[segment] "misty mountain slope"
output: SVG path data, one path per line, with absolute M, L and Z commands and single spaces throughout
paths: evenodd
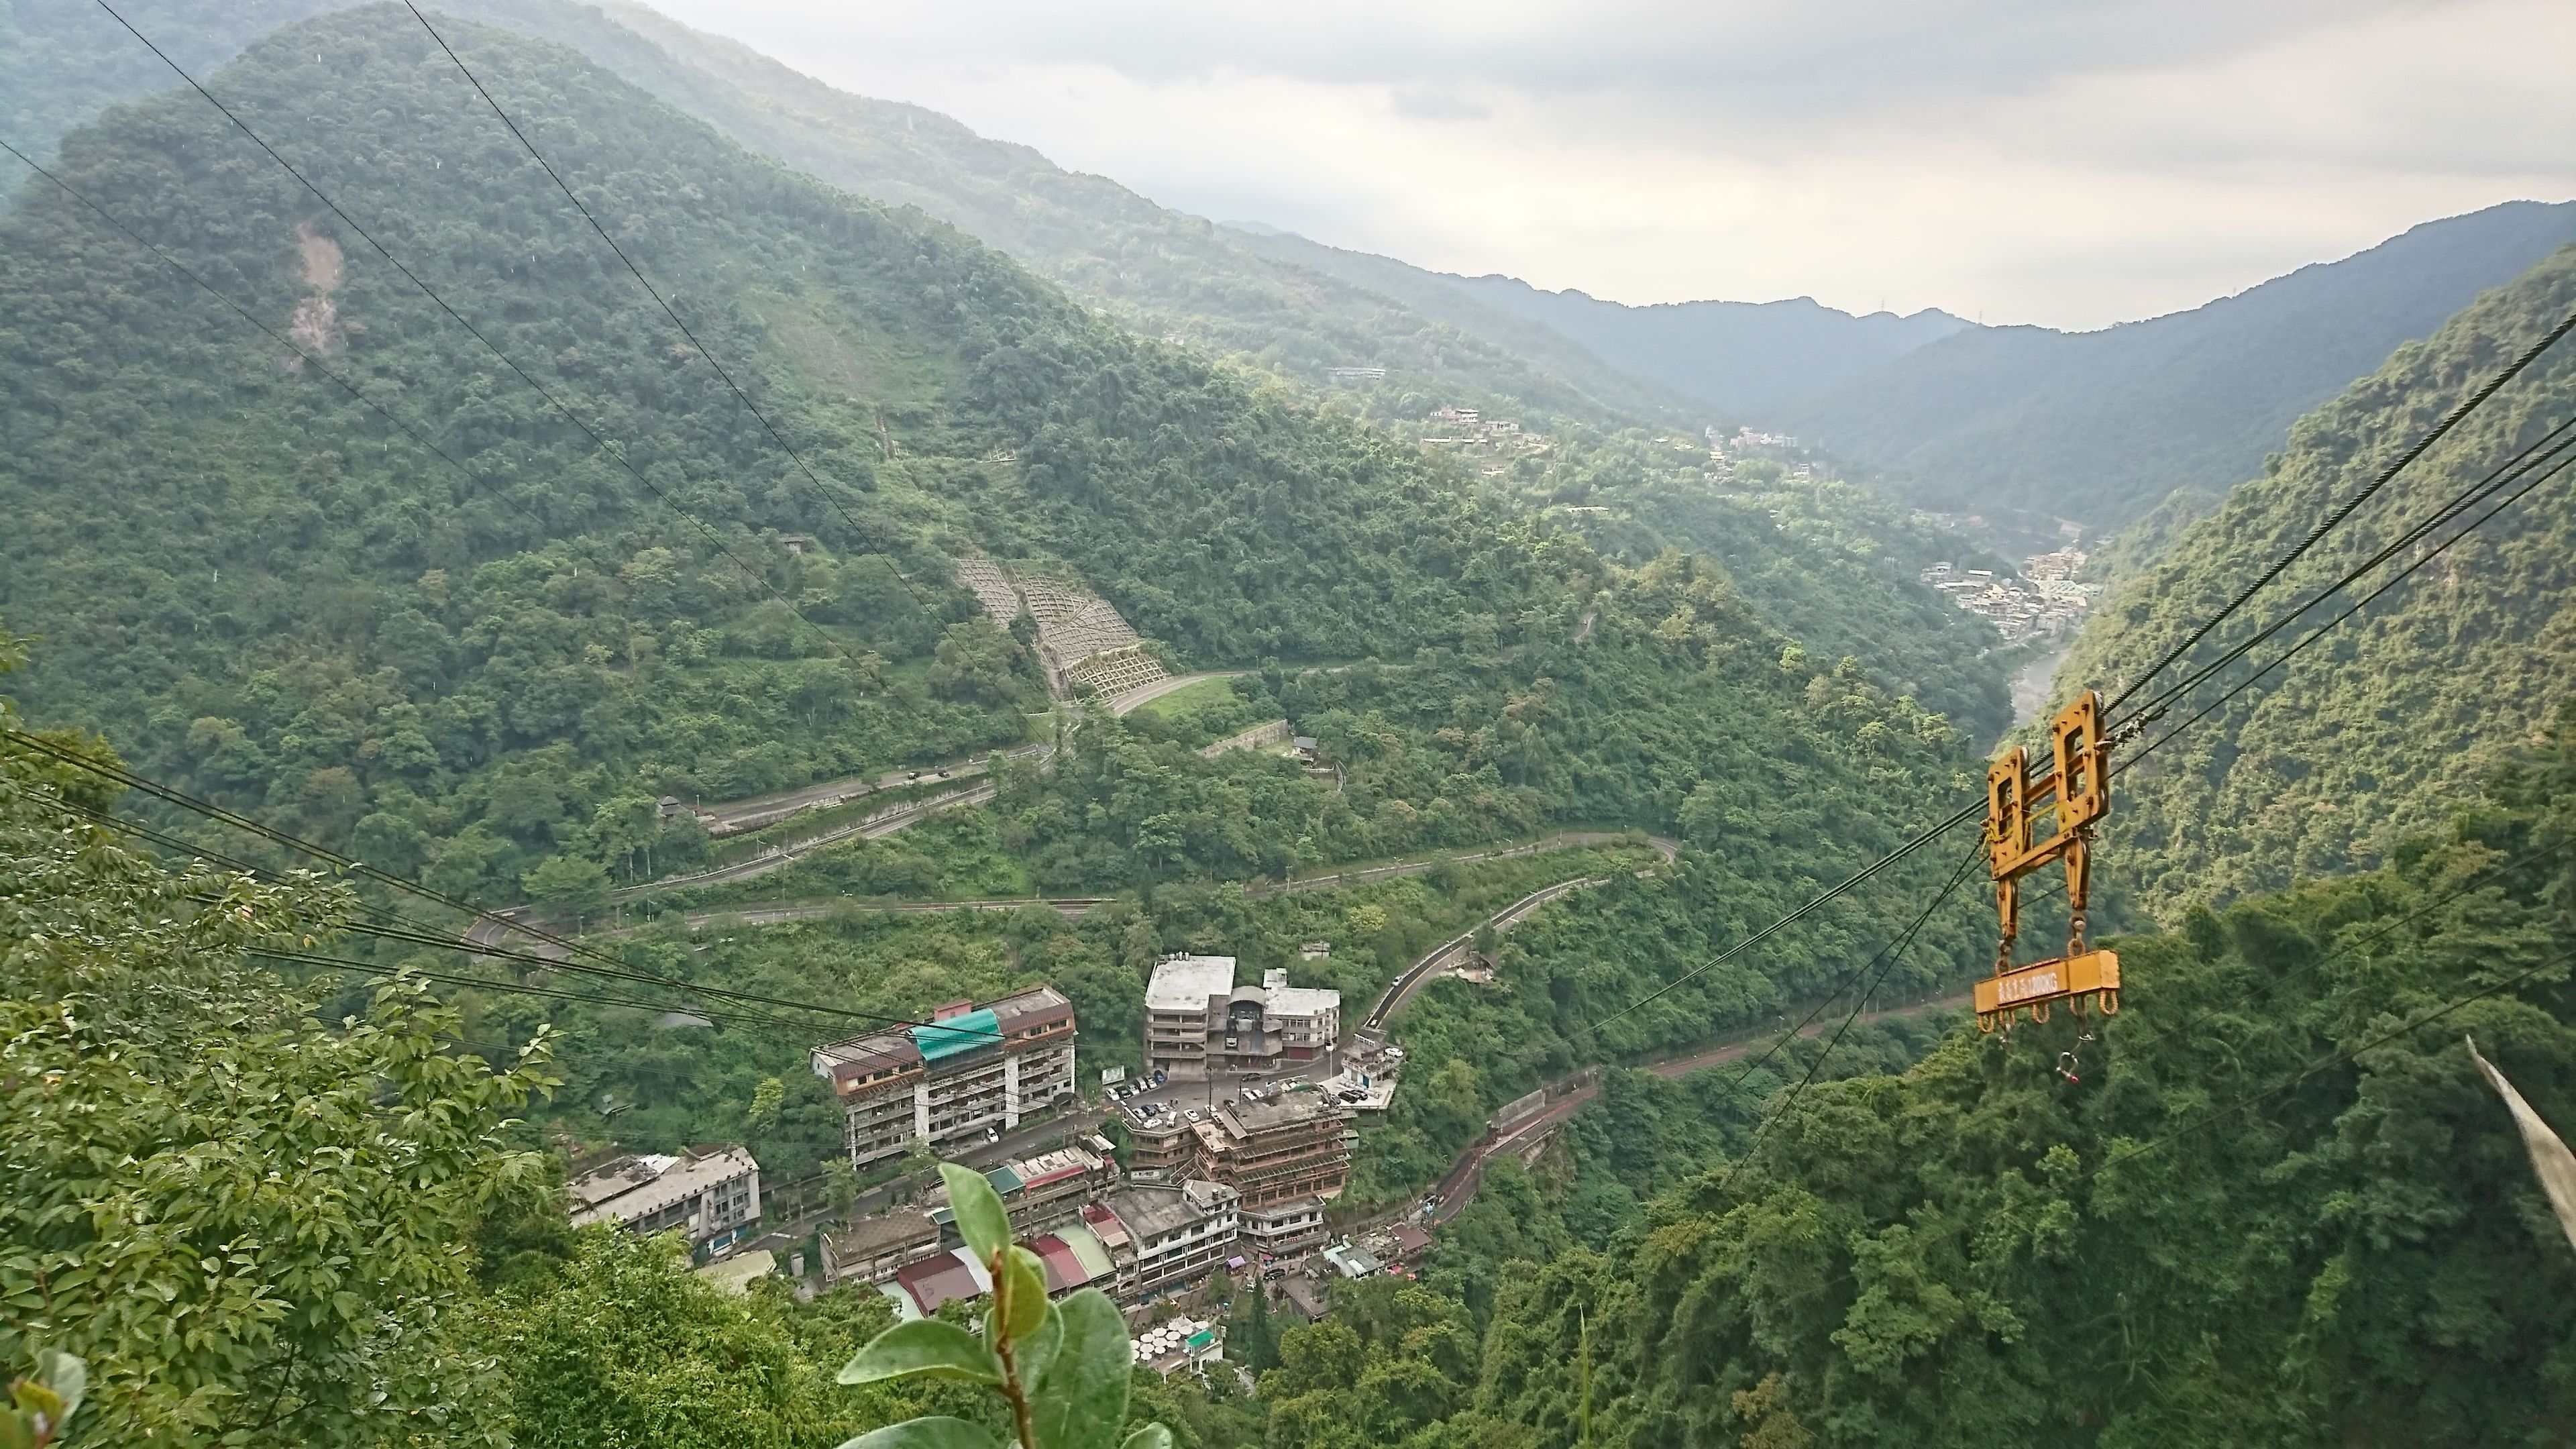
M 1307 260 L 1266 254 L 1243 233 L 1159 206 L 1107 177 L 1064 171 L 1032 147 L 985 138 L 937 111 L 840 92 L 734 41 L 691 29 L 638 4 L 613 3 L 607 13 L 663 49 L 675 62 L 726 88 L 722 97 L 702 93 L 687 105 L 752 146 L 826 180 L 940 216 L 1114 312 L 1142 332 L 1248 357 L 1310 385 L 1337 366 L 1386 366 L 1389 382 L 1357 395 L 1371 408 L 1397 397 L 1420 399 L 1416 413 L 1450 400 L 1519 404 L 1556 417 L 1603 421 L 1613 412 L 1668 412 L 1682 404 L 1546 332 L 1502 326 L 1492 335 L 1474 325 L 1482 319 L 1427 309 L 1417 299 L 1349 278 Z
M 2373 369 L 2401 342 L 2427 335 L 2482 291 L 2510 280 L 2576 234 L 2576 203 L 2513 202 L 2424 225 L 2342 261 L 2313 265 L 2197 309 L 2090 333 L 2067 334 L 2030 326 L 1963 330 L 1820 396 L 1782 406 L 1767 415 L 1772 424 L 1888 474 L 1893 488 L 1920 505 L 1959 510 L 2016 509 L 2073 519 L 2105 532 L 2139 516 L 2178 487 L 2221 491 L 2254 474 L 2292 420 Z
M 2508 754 L 2541 736 L 2576 689 L 2576 491 L 2562 475 L 2484 526 L 2175 741 L 2123 773 L 2105 861 L 2121 892 L 2171 918 L 2195 902 L 2221 902 L 2286 886 L 2295 879 L 2369 868 L 2402 836 L 2438 825 Z M 2217 512 L 2188 526 L 2162 563 L 2118 589 L 2085 632 L 2057 678 L 2115 688 L 2141 672 L 2509 359 L 2576 307 L 2576 247 L 2568 247 L 2467 308 L 2426 341 L 2400 347 L 2381 368 L 2296 425 L 2275 469 L 2238 487 Z M 2209 659 L 2359 561 L 2567 415 L 2576 354 L 2564 341 L 2390 484 L 2192 657 Z M 2306 632 L 2304 627 L 2269 643 L 2185 700 L 2173 722 L 2196 712 Z M 2313 623 L 2334 617 L 2349 599 L 2319 610 Z M 2395 570 L 2383 566 L 2363 587 L 2375 587 Z
M 916 206 L 1008 253 L 1139 331 L 1233 355 L 1313 385 L 1333 366 L 1387 366 L 1388 382 L 1356 396 L 1363 406 L 1421 412 L 1448 401 L 1526 409 L 1548 418 L 1608 422 L 1620 413 L 1669 412 L 1681 402 L 1547 336 L 1527 337 L 1554 352 L 1529 357 L 1325 273 L 1253 255 L 1206 221 L 1162 208 L 1105 178 L 1066 172 L 1029 147 L 987 139 L 935 111 L 842 93 L 736 43 L 690 29 L 638 5 L 595 8 L 565 0 L 454 0 L 437 8 L 570 46 L 656 97 L 714 124 L 748 148 L 879 201 Z M 9 96 L 12 140 L 42 150 L 108 103 L 167 90 L 176 79 L 106 16 L 85 0 L 19 0 L 0 20 L 0 95 Z M 119 8 L 184 64 L 200 70 L 229 57 L 278 25 L 342 8 L 344 0 L 137 0 Z
M 1803 297 L 1763 303 L 1709 301 L 1633 306 L 1597 299 L 1575 290 L 1547 292 L 1512 277 L 1445 278 L 1461 291 L 1571 337 L 1614 365 L 1737 415 L 1826 391 L 1975 325 L 1934 308 L 1904 316 L 1883 312 L 1856 317 Z
M 1569 353 L 1618 370 L 1643 388 L 1729 415 L 1826 390 L 1971 324 L 1931 309 L 1903 319 L 1886 314 L 1857 318 L 1805 299 L 1756 304 L 1712 301 L 1633 307 L 1592 298 L 1578 291 L 1548 293 L 1510 276 L 1465 277 L 1426 269 L 1390 257 L 1332 246 L 1285 231 L 1231 222 L 1250 248 L 1279 261 L 1335 275 L 1355 285 L 1398 298 L 1423 314 L 1572 373 Z

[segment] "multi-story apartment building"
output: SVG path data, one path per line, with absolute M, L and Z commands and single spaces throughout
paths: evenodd
M 1263 1071 L 1310 1062 L 1328 1052 L 1338 1038 L 1340 996 L 1335 990 L 1289 986 L 1285 969 L 1268 970 L 1259 986 L 1236 987 L 1234 957 L 1182 954 L 1159 961 L 1148 986 L 1144 1056 L 1148 1070 L 1160 1070 L 1172 1081 L 1204 1081 L 1211 1071 Z
M 1237 1192 L 1221 1183 L 1194 1180 L 1176 1185 L 1133 1184 L 1081 1209 L 1085 1223 L 1106 1249 L 1115 1270 L 1117 1295 L 1130 1299 L 1201 1276 L 1235 1256 L 1238 1244 Z
M 1226 1103 L 1190 1128 L 1195 1147 L 1190 1169 L 1194 1175 L 1231 1186 L 1239 1193 L 1243 1235 L 1273 1254 L 1305 1247 L 1325 1236 L 1323 1209 L 1347 1184 L 1350 1154 L 1343 1135 L 1354 1113 L 1322 1092 L 1298 1092 L 1267 1101 Z
M 1078 1028 L 1070 1000 L 1050 986 L 1040 986 L 981 1006 L 958 1001 L 935 1011 L 932 1023 L 872 1034 L 813 1048 L 811 1068 L 829 1082 L 845 1113 L 845 1144 L 854 1167 L 900 1154 L 914 1140 L 938 1148 L 985 1132 L 1012 1130 L 1024 1117 L 1074 1094 L 1074 1046 Z
M 1103 1195 L 1117 1184 L 1119 1175 L 1115 1161 L 1080 1146 L 1069 1146 L 1025 1159 L 1009 1161 L 985 1174 L 1000 1194 L 1016 1234 L 1027 1238 L 1078 1216 L 1082 1204 Z
M 1196 1146 L 1186 1112 L 1155 1101 L 1136 1099 L 1122 1105 L 1122 1116 L 1129 1139 L 1127 1168 L 1132 1176 L 1145 1181 L 1176 1181 L 1185 1175 Z
M 759 1166 L 745 1148 L 729 1145 L 699 1145 L 676 1155 L 650 1154 L 619 1157 L 575 1176 L 567 1186 L 576 1204 L 570 1220 L 575 1227 L 614 1221 L 644 1236 L 682 1228 L 693 1244 L 701 1244 L 749 1226 L 761 1216 Z

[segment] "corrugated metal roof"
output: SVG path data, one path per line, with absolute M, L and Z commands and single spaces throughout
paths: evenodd
M 1048 1292 L 1055 1293 L 1083 1286 L 1091 1280 L 1092 1275 L 1071 1247 L 1060 1235 L 1050 1234 L 1034 1240 L 1027 1245 L 1040 1259 L 1045 1268 Z
M 1097 1233 L 1088 1224 L 1076 1223 L 1064 1227 L 1057 1235 L 1078 1260 L 1092 1281 L 1105 1280 L 1114 1273 L 1114 1263 L 1108 1250 Z
M 967 1250 L 959 1249 L 911 1264 L 898 1272 L 896 1279 L 924 1314 L 934 1313 L 942 1303 L 955 1299 L 971 1299 L 991 1290 L 989 1276 Z

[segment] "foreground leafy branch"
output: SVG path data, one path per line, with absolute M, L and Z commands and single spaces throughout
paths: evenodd
M 1098 1289 L 1084 1288 L 1058 1303 L 1049 1301 L 1041 1259 L 1013 1242 L 1006 1210 L 987 1180 L 971 1169 L 943 1162 L 940 1169 L 961 1234 L 988 1271 L 994 1288 L 981 1335 L 943 1321 L 925 1319 L 900 1324 L 871 1341 L 837 1376 L 843 1384 L 864 1384 L 917 1375 L 966 1380 L 994 1390 L 1009 1404 L 1018 1449 L 1110 1449 L 1126 1419 L 1133 1360 L 1131 1342 L 1115 1303 Z M 1002 1449 L 999 1441 L 981 1425 L 949 1416 L 928 1416 L 893 1424 L 846 1442 L 840 1449 Z M 1173 1441 L 1167 1428 L 1156 1423 L 1125 1437 L 1121 1449 L 1169 1449 Z
M 86 1389 L 86 1367 L 82 1359 L 50 1349 L 38 1352 L 38 1374 L 33 1378 L 21 1378 L 12 1383 L 9 1404 L 0 1410 L 0 1449 L 43 1449 L 61 1439 L 65 1426 L 80 1405 Z

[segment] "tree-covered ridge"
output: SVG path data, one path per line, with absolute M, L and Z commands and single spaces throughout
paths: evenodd
M 349 842 L 404 868 L 450 860 L 449 886 L 502 883 L 575 834 L 615 857 L 652 842 L 592 819 L 601 806 L 666 792 L 717 797 L 1018 740 L 1041 697 L 1018 649 L 947 583 L 949 557 L 974 548 L 1068 559 L 1185 658 L 1405 654 L 1469 616 L 1510 618 L 1557 581 L 1532 569 L 1544 545 L 1478 510 L 1409 449 L 1095 320 L 1043 283 L 943 227 L 855 200 L 760 161 L 561 52 L 469 27 L 457 41 L 821 475 L 785 456 L 548 186 L 406 15 L 380 8 L 330 16 L 266 42 L 214 79 L 240 112 L 612 446 L 597 448 L 193 95 L 158 97 L 68 140 L 63 176 L 318 356 L 293 358 L 41 180 L 21 189 L 0 263 L 10 454 L 0 478 L 13 533 L 0 606 L 50 635 L 25 694 L 37 714 L 105 723 L 150 767 L 234 803 L 267 806 L 334 844 Z M 320 375 L 344 373 L 478 476 L 461 477 Z
M 1774 665 L 1787 646 L 1723 577 L 1678 556 L 1632 577 L 1567 532 L 1522 518 L 1410 443 L 1110 326 L 959 235 L 784 173 L 551 48 L 465 27 L 460 46 L 799 449 L 789 458 L 545 182 L 416 27 L 380 8 L 339 13 L 276 37 L 215 78 L 247 118 L 593 430 L 597 447 L 193 95 L 153 99 L 66 143 L 64 176 L 315 353 L 286 357 L 167 267 L 40 182 L 21 194 L 0 286 L 12 299 L 6 406 L 20 447 L 0 469 L 0 495 L 21 524 L 0 606 L 51 636 L 26 693 L 40 715 L 102 723 L 152 771 L 463 895 L 508 900 L 550 858 L 568 895 L 589 862 L 630 880 L 686 863 L 702 843 L 651 808 L 658 794 L 717 799 L 1019 741 L 1044 700 L 1023 644 L 948 583 L 951 559 L 973 550 L 1069 565 L 1182 664 L 1383 658 L 1434 672 L 1290 701 L 1351 760 L 1386 747 L 1343 734 L 1335 710 L 1388 716 L 1421 742 L 1403 771 L 1360 770 L 1346 801 L 1281 766 L 1178 759 L 1155 788 L 1207 798 L 1031 826 L 1012 846 L 1072 852 L 1091 886 L 1176 874 L 1272 873 L 1290 863 L 1524 833 L 1541 822 L 1673 827 L 1711 720 L 1765 759 L 1782 733 L 1855 728 Z M 1924 743 L 1902 769 L 1947 779 L 1958 743 L 1917 708 L 1877 694 L 1890 736 Z M 463 478 L 320 375 L 344 374 L 475 474 Z M 1278 774 L 1256 828 L 1240 791 Z M 1157 815 L 1191 841 L 1138 847 Z M 1624 761 L 1660 739 L 1651 785 Z
M 2106 860 L 2127 898 L 2170 919 L 2187 907 L 2285 887 L 2293 878 L 2369 868 L 2401 838 L 2443 819 L 2507 753 L 2532 741 L 2576 688 L 2576 645 L 2566 604 L 2576 586 L 2576 506 L 2564 478 L 2545 484 L 2182 736 L 2122 774 Z M 2151 665 L 2449 410 L 2576 306 L 2576 247 L 2479 300 L 2426 342 L 2401 348 L 2379 371 L 2298 424 L 2273 466 L 2184 533 L 2166 562 L 2117 591 L 2058 676 L 2116 688 Z M 2192 657 L 2211 658 L 2352 567 L 2562 420 L 2576 356 L 2562 343 L 2382 491 Z M 2186 699 L 2167 723 L 2179 723 L 2393 572 L 2425 556 L 2419 545 Z
M 2576 956 L 2576 714 L 2551 747 L 2499 775 L 2481 808 L 2409 843 L 2389 868 L 2191 917 L 2176 934 L 2118 939 L 2129 988 L 2120 1014 L 1981 1037 L 1962 1023 L 1909 1070 L 1907 1031 L 1856 1032 L 1803 1093 L 1783 1094 L 1815 1061 L 1811 1045 L 1751 1072 L 1725 1067 L 1673 1082 L 1616 1072 L 1529 1178 L 1503 1170 L 1453 1226 L 1425 1282 L 1376 1286 L 1326 1323 L 1280 1335 L 1280 1371 L 1263 1379 L 1275 1448 L 1577 1444 L 1588 1374 L 1592 1444 L 1838 1448 L 1887 1445 L 2478 1445 L 2557 1442 L 2573 1409 L 2565 1366 L 2576 1347 L 2576 1267 L 2510 1117 L 2468 1057 L 2465 1033 L 2553 1123 L 2576 1115 L 2576 1036 L 2566 1028 Z
M 554 1089 L 549 1043 L 478 1057 L 474 1001 L 452 1010 L 413 981 L 360 992 L 336 1020 L 273 973 L 261 954 L 335 948 L 353 902 L 346 888 L 312 876 L 268 881 L 194 865 L 172 871 L 82 815 L 113 803 L 94 777 L 11 748 L 0 752 L 0 1135 L 9 1145 L 0 1191 L 0 1379 L 25 1375 L 41 1353 L 69 1353 L 87 1365 L 87 1393 L 63 1442 L 168 1449 L 257 1442 L 370 1449 L 428 1445 L 532 1449 L 824 1449 L 871 1428 L 931 1412 L 1004 1423 L 961 1387 L 913 1384 L 836 1387 L 832 1372 L 894 1317 L 884 1298 L 861 1285 L 802 1302 L 780 1281 L 738 1299 L 693 1273 L 678 1241 L 567 1227 L 561 1174 L 519 1118 Z M 1138 1422 L 1177 1415 L 1182 1403 L 1149 1382 L 1130 1407 Z M 0 633 L 0 675 L 21 660 L 20 641 Z M 25 725 L 0 696 L 0 730 Z

